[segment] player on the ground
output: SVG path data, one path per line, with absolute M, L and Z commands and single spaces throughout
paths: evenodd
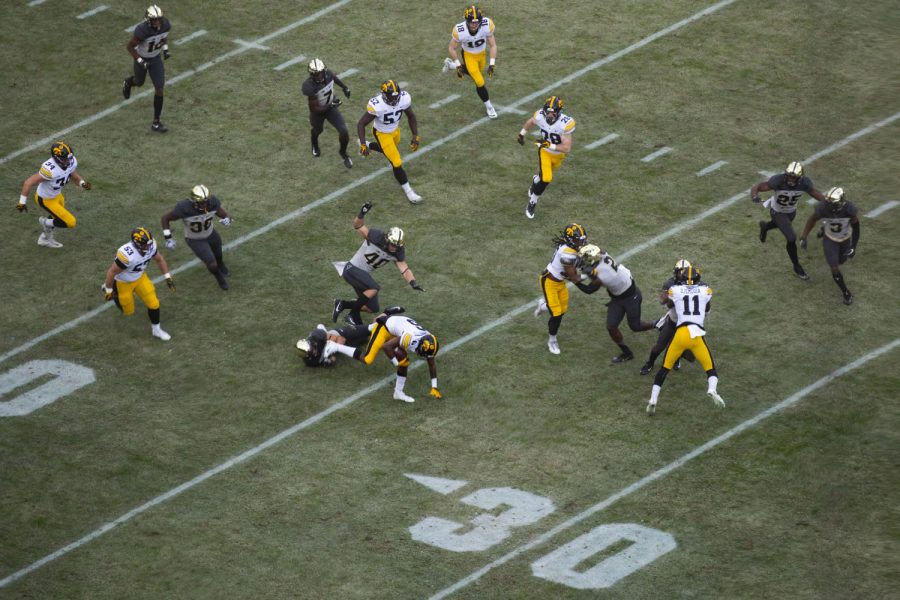
M 143 86 L 148 72 L 154 87 L 154 115 L 150 130 L 164 134 L 168 129 L 160 120 L 163 105 L 165 81 L 165 72 L 163 59 L 170 59 L 170 54 L 167 41 L 172 26 L 158 5 L 150 5 L 145 12 L 145 20 L 135 27 L 132 37 L 125 47 L 133 59 L 133 74 L 123 81 L 122 94 L 126 100 L 130 98 L 133 87 Z
M 793 266 L 794 274 L 803 281 L 810 278 L 799 262 L 796 240 L 796 234 L 791 224 L 796 215 L 798 202 L 805 193 L 820 201 L 825 201 L 825 196 L 814 187 L 809 177 L 805 176 L 802 164 L 795 161 L 788 164 L 784 172 L 774 175 L 767 180 L 756 184 L 751 189 L 751 197 L 754 202 L 761 202 L 770 211 L 771 221 L 759 221 L 759 238 L 762 243 L 766 241 L 768 230 L 778 228 L 786 238 L 786 249 Z M 758 193 L 768 191 L 773 192 L 772 196 L 763 202 Z
M 352 324 L 358 325 L 362 323 L 361 312 L 377 313 L 379 309 L 378 293 L 381 288 L 372 275 L 375 269 L 389 262 L 394 262 L 406 282 L 415 290 L 425 292 L 424 288 L 419 285 L 406 261 L 404 231 L 398 227 L 391 227 L 386 232 L 378 228 L 369 228 L 364 221 L 365 216 L 372 208 L 372 203 L 365 203 L 352 223 L 353 227 L 364 240 L 352 258 L 341 267 L 341 276 L 357 292 L 357 299 L 335 299 L 332 318 L 335 323 L 342 310 L 350 310 L 347 321 Z
M 584 228 L 577 223 L 571 223 L 558 235 L 551 240 L 556 247 L 553 257 L 539 278 L 543 296 L 534 312 L 536 318 L 546 309 L 550 314 L 548 322 L 548 349 L 553 354 L 560 354 L 557 335 L 563 316 L 567 313 L 569 296 L 567 282 L 576 283 L 580 281 L 580 259 L 578 251 L 588 242 Z
M 131 240 L 119 248 L 114 261 L 106 273 L 106 277 L 101 289 L 107 301 L 112 300 L 125 316 L 131 316 L 135 310 L 134 294 L 137 294 L 148 310 L 152 335 L 164 341 L 169 341 L 172 337 L 160 327 L 160 304 L 153 284 L 146 272 L 151 260 L 155 261 L 163 274 L 168 287 L 173 293 L 176 287 L 165 260 L 158 251 L 155 240 L 147 229 L 139 227 L 131 231 Z
M 318 324 L 308 337 L 298 340 L 296 347 L 307 366 L 311 367 L 328 366 L 333 366 L 336 361 L 335 343 L 357 347 L 369 340 L 369 325 L 352 325 L 348 324 L 329 331 L 323 324 Z
M 418 133 L 417 119 L 411 108 L 411 97 L 409 93 L 401 90 L 398 84 L 391 79 L 381 84 L 381 92 L 379 96 L 372 97 L 367 104 L 366 113 L 358 120 L 357 129 L 360 146 L 360 154 L 367 157 L 372 150 L 383 153 L 392 165 L 394 176 L 411 203 L 417 204 L 423 200 L 410 186 L 398 148 L 401 139 L 399 125 L 402 116 L 406 114 L 413 138 L 409 145 L 410 151 L 416 151 L 420 146 L 421 139 Z M 374 123 L 372 130 L 375 141 L 369 143 L 366 138 L 366 128 L 370 123 Z
M 533 176 L 528 193 L 528 203 L 524 212 L 529 219 L 534 219 L 536 206 L 541 196 L 552 180 L 554 171 L 560 168 L 566 156 L 572 150 L 572 134 L 576 126 L 575 120 L 562 112 L 565 103 L 557 96 L 550 96 L 545 102 L 542 108 L 534 113 L 524 124 L 518 135 L 517 142 L 523 146 L 525 142 L 525 136 L 535 125 L 540 129 L 542 140 L 534 143 L 538 148 L 538 174 Z
M 318 158 L 321 154 L 318 142 L 319 136 L 322 133 L 326 119 L 338 131 L 340 148 L 339 153 L 346 168 L 351 169 L 353 164 L 347 152 L 349 141 L 349 133 L 339 108 L 341 100 L 334 95 L 334 86 L 340 87 L 345 97 L 349 98 L 351 93 L 350 88 L 329 69 L 321 59 L 315 58 L 308 63 L 309 77 L 303 82 L 301 91 L 307 97 L 310 114 L 312 155 Z
M 223 261 L 222 248 L 222 239 L 214 227 L 214 217 L 218 217 L 222 226 L 230 226 L 232 218 L 215 195 L 211 195 L 207 187 L 203 184 L 192 187 L 190 199 L 179 200 L 174 209 L 163 215 L 161 221 L 166 247 L 173 250 L 176 246 L 176 242 L 169 227 L 172 220 L 183 220 L 185 241 L 194 253 L 206 266 L 222 290 L 229 290 L 229 285 L 226 279 L 231 273 Z
M 858 209 L 854 204 L 846 199 L 843 188 L 833 187 L 825 194 L 826 201 L 817 205 L 813 214 L 808 220 L 800 238 L 801 246 L 806 250 L 808 234 L 819 220 L 823 220 L 824 228 L 823 248 L 826 260 L 830 267 L 833 279 L 841 290 L 844 304 L 849 305 L 853 303 L 853 297 L 846 285 L 842 274 L 839 268 L 845 261 L 854 257 L 860 237 L 860 223 L 858 219 Z
M 392 307 L 377 317 L 373 325 L 367 345 L 356 348 L 341 344 L 334 343 L 335 351 L 360 361 L 367 365 L 372 365 L 380 349 L 397 367 L 397 376 L 393 395 L 394 399 L 412 403 L 415 399 L 404 392 L 408 367 L 410 363 L 409 355 L 414 352 L 419 356 L 426 359 L 429 367 L 431 382 L 430 396 L 439 399 L 443 397 L 438 388 L 437 373 L 435 359 L 438 349 L 438 343 L 435 336 L 411 318 L 397 314 L 404 311 L 403 307 Z
M 712 398 L 716 406 L 724 408 L 725 402 L 717 392 L 718 378 L 714 362 L 706 341 L 704 325 L 706 314 L 710 311 L 712 291 L 708 285 L 701 281 L 699 270 L 689 265 L 676 273 L 675 284 L 668 289 L 668 305 L 675 310 L 677 317 L 675 334 L 665 352 L 662 366 L 656 375 L 646 411 L 651 416 L 655 414 L 661 388 L 669 372 L 685 351 L 690 350 L 707 374 L 707 395 Z
M 28 212 L 27 200 L 31 188 L 37 185 L 34 198 L 36 203 L 48 213 L 50 217 L 38 217 L 42 232 L 37 241 L 38 245 L 51 248 L 60 248 L 64 245 L 54 238 L 54 228 L 75 228 L 76 218 L 65 207 L 65 199 L 61 190 L 71 179 L 84 190 L 90 190 L 92 185 L 77 172 L 77 161 L 70 146 L 61 140 L 51 144 L 51 157 L 41 165 L 40 170 L 24 181 L 16 209 L 20 212 Z
M 444 73 L 454 68 L 458 77 L 470 76 L 476 86 L 476 92 L 483 103 L 488 117 L 492 119 L 498 118 L 497 112 L 491 103 L 482 73 L 485 68 L 485 59 L 486 49 L 490 56 L 487 72 L 489 78 L 493 77 L 496 66 L 497 48 L 494 22 L 483 15 L 483 11 L 473 4 L 465 10 L 464 21 L 455 25 L 452 30 L 450 43 L 448 48 L 449 58 L 444 60 Z M 462 61 L 458 54 L 462 51 Z

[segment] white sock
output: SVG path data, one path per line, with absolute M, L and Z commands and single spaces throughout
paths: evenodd
M 654 404 L 658 401 L 658 397 L 661 390 L 661 386 L 654 384 L 652 387 L 650 402 Z
M 406 377 L 398 375 L 395 384 L 395 392 L 399 393 L 403 393 L 405 385 Z
M 486 101 L 484 103 L 487 108 L 493 108 L 492 104 L 490 100 Z
M 718 376 L 709 376 L 708 379 L 708 393 L 713 393 L 717 392 Z
M 402 190 L 406 193 L 408 194 L 408 193 L 412 192 L 412 188 L 408 182 L 406 183 L 401 185 Z
M 539 196 L 533 193 L 530 193 L 530 201 L 536 204 L 538 202 L 539 198 Z
M 353 359 L 356 348 L 345 345 L 335 343 L 335 350 L 340 353 Z
M 557 341 L 557 336 L 555 335 L 549 335 L 549 341 L 552 342 L 556 343 Z
M 540 179 L 538 175 L 533 175 L 533 184 L 537 184 L 540 180 Z

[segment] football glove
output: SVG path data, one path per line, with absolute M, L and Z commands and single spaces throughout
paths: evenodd
M 219 220 L 222 225 L 227 227 L 231 225 L 233 219 L 229 216 L 227 216 Z
M 105 283 L 101 285 L 101 290 L 104 295 L 104 297 L 106 301 L 111 301 L 113 298 L 113 289 L 111 288 L 106 287 Z
M 82 179 L 80 183 L 80 186 L 85 190 L 90 190 L 93 188 L 92 187 L 91 183 L 87 181 Z
M 459 78 L 463 78 L 465 74 L 465 68 L 461 63 L 460 65 L 456 67 L 456 71 L 457 75 Z
M 163 48 L 162 52 L 164 60 L 168 60 L 171 56 L 169 49 L 167 44 L 163 46 Z
M 533 144 L 539 148 L 547 148 L 551 145 L 550 141 L 546 140 L 541 140 L 543 141 L 535 141 Z
M 495 69 L 495 65 L 489 65 L 487 72 L 488 77 L 492 79 L 494 75 Z
M 372 203 L 370 202 L 366 202 L 360 209 L 358 216 L 362 220 L 368 212 L 372 209 Z
M 346 98 L 350 98 L 351 94 L 351 91 L 349 87 L 344 87 L 343 90 L 343 92 Z
M 414 289 L 418 291 L 422 292 L 426 291 L 415 281 L 417 280 L 411 280 L 410 282 L 410 286 Z
M 363 156 L 368 156 L 370 152 L 368 145 L 366 143 L 362 143 L 361 145 L 360 143 L 359 153 Z
M 421 139 L 419 135 L 415 135 L 410 143 L 409 147 L 411 151 L 416 151 L 419 149 L 420 145 Z
M 432 387 L 430 391 L 430 395 L 435 398 L 437 399 L 441 399 L 442 398 L 442 394 L 440 392 L 437 388 Z
M 27 200 L 23 195 L 16 204 L 16 208 L 18 212 L 28 212 L 27 201 Z
M 758 195 L 752 197 L 752 201 L 755 203 L 761 203 L 761 199 Z
M 517 141 L 519 144 L 524 146 L 525 139 L 523 135 L 521 133 L 517 135 Z
M 149 65 L 148 62 L 143 59 L 142 57 L 138 57 L 136 60 L 137 63 L 145 69 L 149 69 Z
M 176 246 L 176 240 L 173 238 L 170 238 L 166 239 L 165 244 L 167 249 L 174 249 Z
M 850 248 L 845 254 L 845 259 L 850 259 L 854 258 L 855 254 L 855 248 Z
M 338 98 L 333 98 L 331 105 L 331 107 L 338 107 L 342 105 L 342 100 Z
M 176 286 L 174 280 L 171 276 L 165 278 L 166 284 L 168 287 L 170 291 L 175 292 L 176 290 Z

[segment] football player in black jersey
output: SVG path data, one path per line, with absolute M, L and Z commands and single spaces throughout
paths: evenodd
M 796 276 L 802 280 L 808 280 L 809 277 L 799 262 L 797 250 L 796 235 L 791 224 L 796 215 L 798 202 L 805 193 L 820 201 L 825 201 L 825 196 L 814 187 L 809 177 L 805 176 L 802 164 L 796 161 L 790 163 L 783 173 L 777 174 L 765 181 L 755 184 L 751 189 L 751 199 L 757 203 L 763 202 L 758 193 L 769 191 L 773 192 L 772 196 L 764 202 L 769 211 L 772 219 L 768 221 L 759 221 L 759 241 L 765 243 L 768 230 L 778 228 L 786 238 L 786 249 L 793 266 Z
M 331 342 L 356 347 L 366 343 L 369 339 L 369 329 L 367 325 L 347 325 L 328 331 L 323 324 L 319 324 L 308 337 L 300 340 L 295 345 L 307 367 L 332 366 L 336 363 L 336 352 Z
M 831 271 L 833 279 L 841 290 L 844 304 L 849 305 L 853 303 L 853 297 L 846 285 L 839 266 L 856 255 L 856 248 L 860 238 L 860 225 L 857 207 L 846 199 L 844 191 L 841 187 L 833 187 L 826 193 L 826 201 L 817 205 L 814 213 L 810 216 L 800 237 L 801 248 L 807 248 L 807 236 L 818 221 L 822 219 L 824 226 L 823 250 Z
M 133 59 L 133 74 L 124 80 L 122 90 L 123 95 L 126 100 L 130 98 L 133 86 L 143 86 L 148 72 L 154 87 L 154 115 L 150 130 L 164 134 L 168 129 L 160 120 L 162 110 L 165 79 L 163 59 L 171 58 L 167 41 L 171 26 L 159 5 L 150 5 L 145 12 L 145 21 L 135 27 L 132 37 L 125 47 Z
M 340 147 L 339 152 L 345 167 L 350 169 L 353 165 L 347 151 L 349 140 L 349 133 L 343 118 L 339 110 L 341 100 L 335 97 L 334 92 L 335 85 L 340 87 L 345 97 L 349 98 L 351 93 L 350 88 L 339 79 L 331 70 L 327 69 L 325 64 L 320 58 L 315 58 L 308 63 L 309 77 L 303 82 L 301 90 L 303 95 L 307 97 L 310 114 L 312 155 L 316 157 L 321 155 L 318 139 L 324 128 L 324 124 L 326 120 L 338 131 Z

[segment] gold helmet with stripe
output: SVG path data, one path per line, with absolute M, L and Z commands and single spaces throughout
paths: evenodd
M 557 96 L 554 95 L 546 99 L 542 109 L 545 118 L 550 125 L 554 124 L 559 118 L 562 112 L 562 110 L 565 104 L 563 100 Z
M 404 237 L 404 233 L 402 229 L 398 227 L 392 227 L 387 231 L 386 238 L 387 242 L 394 245 L 398 247 L 403 247 L 405 242 Z
M 131 235 L 131 240 L 134 245 L 142 255 L 146 254 L 150 247 L 153 240 L 152 234 L 145 227 L 139 227 L 132 230 Z
M 601 248 L 593 244 L 586 244 L 577 252 L 585 265 L 594 265 L 600 262 L 602 254 Z
M 786 176 L 788 185 L 796 185 L 803 176 L 804 172 L 803 166 L 800 162 L 794 161 L 788 164 L 784 172 L 785 176 Z
M 387 80 L 382 84 L 380 89 L 383 100 L 390 106 L 394 106 L 398 104 L 401 96 L 401 90 L 398 84 L 393 80 Z
M 202 184 L 198 184 L 191 189 L 191 201 L 196 209 L 204 212 L 208 212 L 208 202 L 210 195 L 208 188 Z
M 157 5 L 150 5 L 145 12 L 145 19 L 148 21 L 157 20 L 163 17 L 163 12 L 161 8 Z
M 469 5 L 464 13 L 464 18 L 470 34 L 475 34 L 480 28 L 483 18 L 483 11 L 475 5 Z
M 51 155 L 54 161 L 63 169 L 67 169 L 71 163 L 73 156 L 73 152 L 70 146 L 63 141 L 57 141 L 52 144 L 51 149 Z
M 843 208 L 846 203 L 845 194 L 842 187 L 832 187 L 827 192 L 825 196 L 826 197 L 826 201 L 833 211 L 836 212 Z
M 308 64 L 308 72 L 313 80 L 318 83 L 322 83 L 325 81 L 326 73 L 326 67 L 325 62 L 318 58 L 313 58 Z

